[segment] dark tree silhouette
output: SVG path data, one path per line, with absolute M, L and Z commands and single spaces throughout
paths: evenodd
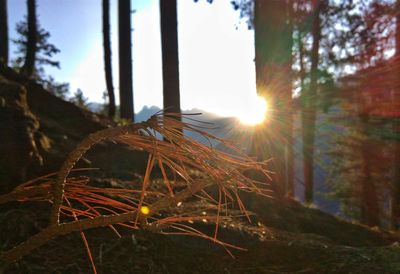
M 287 171 L 286 196 L 293 198 L 295 193 L 294 168 L 294 129 L 293 131 L 294 123 L 294 111 L 290 111 L 287 115 L 288 122 L 287 129 L 287 160 L 286 158 L 287 165 L 286 169 Z M 293 3 L 288 2 L 288 30 L 291 34 L 290 41 L 290 64 L 292 65 L 294 60 L 293 59 L 293 45 L 294 43 L 293 39 L 294 25 L 294 18 L 293 20 L 294 12 Z M 290 77 L 290 79 L 288 91 L 290 94 L 288 98 L 289 102 L 287 103 L 292 106 L 293 105 L 291 95 L 293 87 L 293 77 Z
M 268 119 L 268 125 L 261 129 L 259 136 L 255 141 L 254 152 L 259 159 L 273 158 L 273 169 L 275 173 L 274 179 L 276 186 L 276 191 L 282 195 L 286 192 L 287 184 L 287 150 L 288 146 L 291 142 L 290 129 L 291 82 L 292 42 L 292 27 L 288 17 L 290 10 L 291 1 L 271 0 L 254 0 L 255 58 L 257 92 L 268 100 L 271 109 Z
M 256 64 L 256 74 L 257 90 L 258 94 L 267 97 L 270 104 L 274 108 L 272 113 L 268 114 L 270 123 L 281 131 L 273 136 L 266 127 L 259 127 L 256 131 L 253 144 L 252 153 L 257 156 L 260 160 L 270 157 L 274 157 L 275 168 L 280 170 L 276 177 L 276 181 L 281 187 L 281 192 L 292 198 L 294 194 L 294 161 L 293 138 L 293 111 L 289 110 L 292 104 L 291 93 L 293 80 L 291 73 L 293 39 L 292 34 L 294 30 L 295 16 L 293 5 L 299 1 L 253 0 L 233 0 L 231 3 L 234 9 L 240 11 L 240 17 L 247 18 L 248 29 L 254 28 L 255 32 Z M 280 9 L 277 13 L 270 9 Z M 274 27 L 278 27 L 279 31 L 275 31 Z M 274 118 L 280 117 L 279 121 Z M 272 153 L 267 153 L 268 149 Z M 281 112 L 285 109 L 285 113 Z
M 361 208 L 361 222 L 370 226 L 379 226 L 380 223 L 379 210 L 378 193 L 376 183 L 373 179 L 372 167 L 373 163 L 373 155 L 371 152 L 371 148 L 373 144 L 370 137 L 368 139 L 370 130 L 371 118 L 369 114 L 365 111 L 358 113 L 361 132 L 364 136 L 368 136 L 366 139 L 361 142 L 360 150 L 362 158 L 362 162 L 361 167 L 363 176 L 362 181 L 362 186 L 361 199 L 362 203 Z M 364 104 L 361 102 L 361 108 L 365 108 Z
M 131 22 L 131 6 L 130 1 L 124 0 L 118 0 L 118 13 L 119 35 L 119 78 L 120 100 L 120 117 L 124 119 L 133 120 L 134 122 L 134 108 L 133 97 L 132 74 L 132 65 Z
M 27 42 L 25 62 L 22 69 L 23 73 L 30 78 L 34 73 L 36 57 L 37 47 L 37 39 L 38 29 L 37 25 L 36 6 L 36 0 L 27 0 L 27 8 L 28 12 L 27 19 L 28 25 Z
M 7 0 L 0 0 L 0 62 L 3 61 L 6 65 L 8 62 L 8 58 L 9 60 L 8 53 L 8 45 L 9 41 L 8 36 L 8 26 L 7 5 Z
M 313 193 L 314 179 L 313 175 L 314 171 L 314 146 L 315 133 L 316 111 L 317 82 L 318 78 L 319 48 L 321 37 L 321 11 L 324 5 L 325 0 L 321 1 L 314 1 L 313 6 L 314 15 L 312 27 L 312 40 L 313 38 L 311 53 L 311 58 L 310 81 L 309 88 L 304 89 L 302 96 L 303 100 L 302 117 L 302 127 L 303 149 L 304 184 L 305 186 L 304 191 L 305 204 L 311 204 L 313 201 Z
M 75 93 L 74 93 L 72 98 L 69 100 L 78 106 L 82 108 L 87 109 L 88 98 L 85 97 L 83 92 L 82 90 L 78 88 Z
M 106 85 L 109 100 L 108 115 L 111 119 L 115 114 L 115 99 L 113 83 L 112 74 L 111 50 L 110 31 L 110 10 L 109 12 L 110 5 L 109 0 L 102 0 L 102 12 L 103 12 L 102 16 L 103 36 L 104 58 L 105 73 Z
M 35 59 L 35 63 L 32 76 L 41 81 L 49 81 L 45 79 L 43 65 L 49 65 L 55 67 L 60 68 L 59 62 L 51 59 L 53 55 L 58 53 L 60 50 L 55 46 L 48 41 L 50 37 L 50 33 L 42 28 L 41 28 L 39 23 L 37 21 L 36 48 Z M 28 49 L 28 25 L 26 21 L 22 21 L 17 23 L 16 30 L 20 37 L 13 41 L 17 47 L 17 57 L 13 61 L 14 64 L 22 69 L 25 62 Z M 55 82 L 50 79 L 48 79 L 52 82 Z
M 179 74 L 178 40 L 177 17 L 177 0 L 165 0 L 160 2 L 161 30 L 162 52 L 163 85 L 163 105 L 166 112 L 181 113 L 180 104 Z

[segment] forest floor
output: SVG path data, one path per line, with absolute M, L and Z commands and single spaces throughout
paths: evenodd
M 211 241 L 189 236 L 167 236 L 145 231 L 120 230 L 122 237 L 118 237 L 108 228 L 90 230 L 85 233 L 98 273 L 365 273 L 400 273 L 400 246 L 395 237 L 387 232 L 375 231 L 359 225 L 344 222 L 317 210 L 304 208 L 298 205 L 286 205 L 268 201 L 268 213 L 276 216 L 262 220 L 265 225 L 253 224 L 246 224 L 243 220 L 229 223 L 226 227 L 221 226 L 218 235 L 219 239 L 246 249 L 245 251 L 231 250 L 233 257 L 219 245 Z M 50 242 L 13 264 L 2 270 L 6 273 L 91 273 L 92 271 L 85 247 L 79 233 L 73 233 Z M 6 249 L 44 227 L 46 223 L 44 212 L 48 213 L 45 205 L 26 205 L 2 211 L 0 217 L 0 231 L 2 247 Z M 211 234 L 214 230 L 213 224 L 197 224 L 196 227 Z
M 121 238 L 108 228 L 87 230 L 86 235 L 97 271 L 97 273 L 364 273 L 400 273 L 400 236 L 392 233 L 347 222 L 315 209 L 306 208 L 294 201 L 278 201 L 258 198 L 253 200 L 251 205 L 257 212 L 250 224 L 243 219 L 237 219 L 220 226 L 218 233 L 219 239 L 247 250 L 230 249 L 231 255 L 222 247 L 214 242 L 194 237 L 184 236 L 161 235 L 147 231 L 133 231 L 121 227 Z M 29 107 L 40 123 L 39 131 L 46 137 L 50 144 L 49 148 L 40 152 L 43 158 L 43 165 L 41 169 L 32 173 L 33 177 L 57 171 L 66 156 L 80 140 L 90 133 L 114 124 L 105 118 L 81 109 L 52 95 L 44 90 L 38 85 L 28 82 L 24 84 L 27 90 Z M 56 239 L 37 249 L 17 262 L 6 266 L 0 266 L 0 273 L 93 273 L 80 233 L 74 233 Z M 49 204 L 42 202 L 34 203 L 11 203 L 0 206 L 0 250 L 5 251 L 46 227 L 49 210 Z M 109 178 L 104 182 L 123 180 L 139 177 L 145 168 L 145 156 L 114 144 L 102 144 L 97 147 L 80 163 L 79 167 L 98 167 L 100 171 L 93 171 L 91 176 L 98 178 Z M 210 234 L 214 234 L 215 224 L 199 222 L 192 225 Z

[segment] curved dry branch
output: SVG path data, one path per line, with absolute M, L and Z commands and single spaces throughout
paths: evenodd
M 271 195 L 267 182 L 260 183 L 244 175 L 249 169 L 255 169 L 269 178 L 269 173 L 263 164 L 256 162 L 231 145 L 200 130 L 189 124 L 177 121 L 172 113 L 170 116 L 155 115 L 145 122 L 101 130 L 86 137 L 69 155 L 57 174 L 55 180 L 45 176 L 42 180 L 35 180 L 18 187 L 8 195 L 0 196 L 0 203 L 15 200 L 31 201 L 42 200 L 52 200 L 53 204 L 50 219 L 50 226 L 26 241 L 1 255 L 0 260 L 15 261 L 54 238 L 76 231 L 81 231 L 92 228 L 110 226 L 115 232 L 114 224 L 129 226 L 133 229 L 147 229 L 158 233 L 168 226 L 180 233 L 180 229 L 188 225 L 178 226 L 177 222 L 188 222 L 188 215 L 175 210 L 185 200 L 193 196 L 201 202 L 206 201 L 216 208 L 216 216 L 203 217 L 216 222 L 215 234 L 210 237 L 189 229 L 184 232 L 222 244 L 216 239 L 221 210 L 227 210 L 228 200 L 236 201 L 243 216 L 248 217 L 248 213 L 239 196 L 238 191 L 252 192 L 266 196 Z M 149 158 L 142 186 L 135 189 L 125 188 L 100 188 L 88 185 L 89 179 L 85 177 L 67 178 L 71 171 L 80 158 L 94 145 L 105 140 L 110 140 L 125 144 L 136 150 L 148 151 Z M 183 130 L 199 133 L 205 137 L 222 142 L 236 152 L 236 155 L 230 155 L 199 143 L 182 135 Z M 162 174 L 163 189 L 151 188 L 151 175 L 154 165 L 158 165 Z M 204 189 L 212 184 L 218 187 L 218 198 L 213 198 Z M 60 213 L 75 217 L 74 221 L 63 223 L 59 222 Z M 195 220 L 201 217 L 191 215 Z M 168 217 L 165 212 L 169 213 L 172 217 Z M 64 200 L 72 201 L 64 204 Z
M 82 231 L 93 228 L 109 226 L 115 224 L 130 222 L 134 220 L 138 217 L 143 220 L 156 214 L 161 210 L 177 204 L 178 203 L 192 196 L 203 189 L 211 183 L 203 180 L 202 182 L 195 184 L 180 192 L 173 197 L 164 197 L 150 206 L 150 213 L 145 215 L 139 211 L 135 211 L 112 215 L 103 216 L 99 216 L 92 219 L 83 219 L 57 225 L 52 225 L 48 227 L 21 244 L 6 252 L 0 255 L 0 261 L 5 260 L 9 262 L 15 261 L 28 254 L 33 250 L 56 238 L 73 232 Z M 158 229 L 142 221 L 142 228 L 154 231 Z
M 139 129 L 144 127 L 144 122 L 139 124 L 134 124 L 112 128 L 105 129 L 91 134 L 84 139 L 74 150 L 70 153 L 57 174 L 56 180 L 54 184 L 53 196 L 53 206 L 52 211 L 50 217 L 50 223 L 54 225 L 55 224 L 59 224 L 59 215 L 61 204 L 62 204 L 66 179 L 71 170 L 83 155 L 85 153 L 94 145 L 106 139 L 109 139 L 121 135 L 133 134 L 137 134 Z

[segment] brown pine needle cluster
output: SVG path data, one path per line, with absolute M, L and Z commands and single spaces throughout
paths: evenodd
M 52 203 L 52 209 L 49 226 L 23 243 L 2 254 L 0 260 L 15 261 L 54 238 L 76 231 L 80 232 L 91 259 L 89 246 L 83 233 L 86 229 L 98 227 L 109 227 L 119 236 L 118 225 L 134 229 L 144 229 L 165 234 L 196 236 L 214 241 L 226 248 L 240 248 L 218 240 L 218 229 L 221 223 L 232 217 L 232 212 L 237 212 L 236 215 L 245 216 L 250 220 L 249 213 L 240 197 L 242 191 L 267 196 L 272 194 L 267 181 L 259 182 L 247 176 L 251 170 L 261 173 L 268 179 L 270 172 L 266 170 L 265 163 L 256 162 L 232 145 L 211 135 L 187 122 L 181 122 L 176 115 L 159 113 L 145 122 L 105 129 L 89 135 L 72 151 L 58 172 L 28 182 L 17 187 L 14 191 L 0 197 L 0 204 L 12 201 L 41 201 L 46 200 Z M 132 182 L 129 186 L 116 188 L 95 187 L 88 177 L 74 177 L 70 175 L 79 159 L 94 145 L 104 141 L 111 141 L 127 145 L 134 150 L 144 151 L 148 153 L 147 167 L 140 182 Z M 207 235 L 192 225 L 196 222 L 209 222 L 215 224 L 214 235 Z M 184 135 L 188 132 L 195 132 L 210 140 L 210 145 L 206 146 Z M 234 152 L 234 156 L 217 150 L 211 144 L 217 141 Z M 233 204 L 237 207 L 237 211 L 227 211 Z M 156 169 L 161 178 L 153 178 Z M 190 116 L 185 118 L 190 121 Z

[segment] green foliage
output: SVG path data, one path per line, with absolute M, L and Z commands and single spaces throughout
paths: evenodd
M 364 125 L 356 115 L 356 110 L 351 108 L 346 108 L 342 101 L 341 110 L 332 120 L 341 130 L 331 131 L 334 136 L 331 141 L 330 148 L 326 153 L 332 160 L 327 166 L 328 175 L 326 183 L 330 186 L 330 191 L 327 196 L 340 202 L 342 212 L 347 216 L 353 219 L 361 220 L 361 209 L 363 205 L 362 197 L 364 184 L 366 179 L 363 167 L 366 159 L 362 152 L 363 146 L 368 143 L 368 160 L 370 163 L 371 179 L 377 190 L 377 196 L 381 215 L 385 224 L 385 212 L 387 209 L 387 199 L 390 188 L 389 184 L 391 173 L 391 169 L 389 163 L 392 161 L 391 146 L 386 140 L 368 130 L 363 130 Z M 376 128 L 370 121 L 366 126 L 367 128 Z

